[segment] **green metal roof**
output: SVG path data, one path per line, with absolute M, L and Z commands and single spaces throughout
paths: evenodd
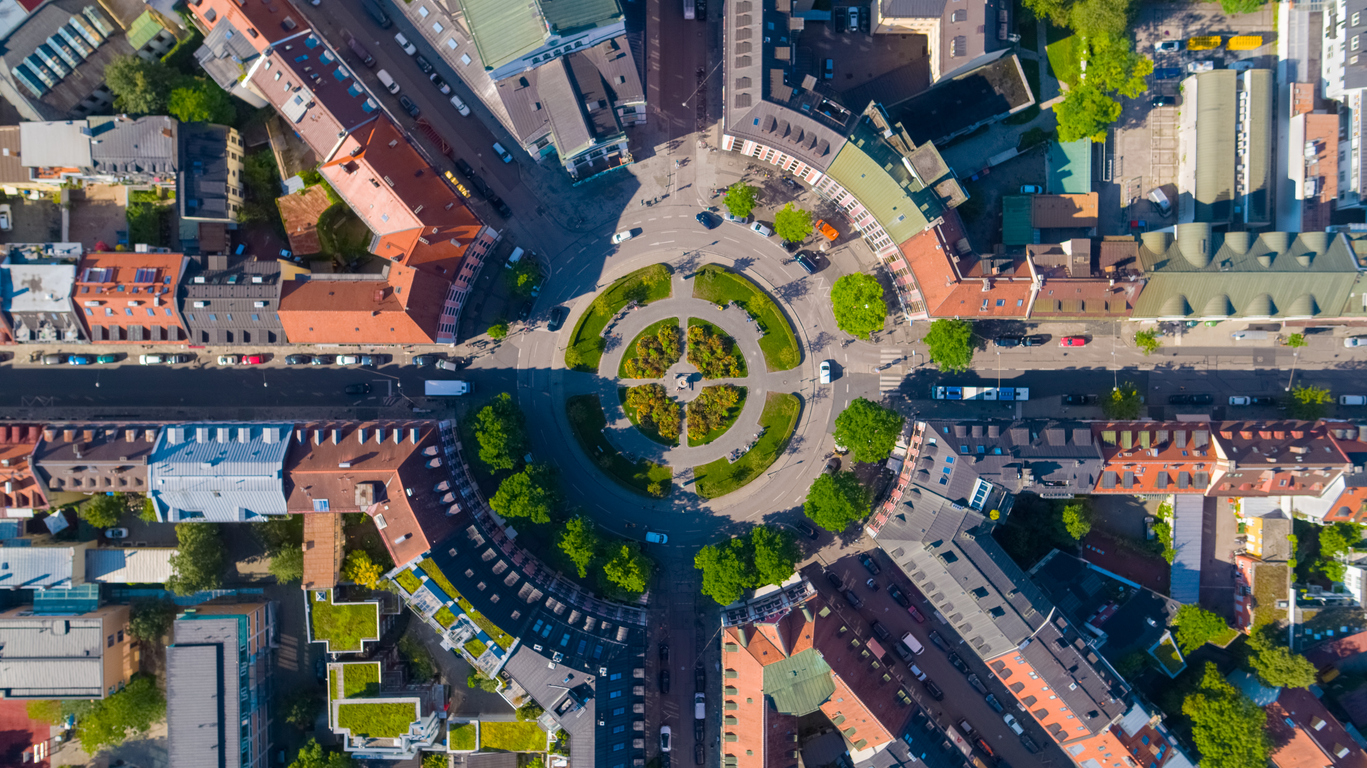
M 1049 144 L 1046 161 L 1047 173 L 1047 191 L 1052 194 L 1085 194 L 1091 192 L 1092 168 L 1092 141 L 1086 139 L 1073 142 L 1063 143 L 1055 141 Z
M 1235 171 L 1236 113 L 1237 105 L 1235 72 L 1231 70 L 1217 70 L 1189 77 L 1184 86 L 1195 91 L 1195 106 L 1188 101 L 1184 109 L 1195 109 L 1196 145 L 1194 156 L 1183 160 L 1196 163 L 1194 199 L 1195 203 L 1195 221 L 1200 222 L 1225 222 L 1231 219 L 1234 191 Z M 1193 95 L 1189 90 L 1187 94 L 1188 100 Z
M 1247 166 L 1247 186 L 1246 195 L 1240 203 L 1246 209 L 1235 216 L 1252 224 L 1265 224 L 1271 221 L 1270 214 L 1272 139 L 1273 90 L 1272 71 L 1265 69 L 1255 69 L 1244 73 L 1249 91 L 1247 126 L 1248 143 Z
M 1136 303 L 1134 318 L 1186 319 L 1332 317 L 1341 314 L 1358 277 L 1354 259 L 1344 236 L 1321 232 L 1297 233 L 1271 232 L 1260 235 L 1248 232 L 1215 233 L 1207 223 L 1177 225 L 1175 239 L 1167 232 L 1143 233 L 1139 255 L 1148 280 Z
M 858 199 L 886 231 L 895 243 L 902 243 L 923 231 L 929 222 L 943 215 L 944 205 L 934 190 L 912 175 L 903 162 L 903 155 L 885 142 L 866 120 L 859 121 L 850 139 L 841 149 L 827 173 Z M 932 184 L 944 176 L 943 172 L 935 178 L 923 180 Z
M 538 4 L 509 2 L 505 0 L 461 0 L 466 21 L 485 68 L 495 69 L 539 48 L 545 41 L 547 34 L 547 23 Z
M 594 28 L 616 22 L 624 16 L 619 0 L 548 0 L 539 4 L 552 33 L 566 35 L 582 30 Z
M 773 701 L 775 708 L 779 713 L 800 716 L 815 712 L 836 690 L 829 666 L 815 649 L 808 649 L 791 657 L 764 667 L 763 690 Z
M 163 30 L 163 26 L 153 15 L 151 11 L 147 11 L 135 19 L 128 29 L 126 36 L 127 42 L 136 52 Z
M 1020 246 L 1034 243 L 1033 213 L 1031 196 L 1026 195 L 1007 195 L 1002 197 L 1003 213 L 1003 227 L 1002 242 L 1006 245 Z
M 1367 316 L 1367 273 L 1359 273 L 1351 289 L 1348 299 L 1342 312 L 1342 316 L 1361 317 Z

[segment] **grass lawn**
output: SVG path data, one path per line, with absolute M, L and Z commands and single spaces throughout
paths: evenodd
M 766 430 L 758 443 L 737 462 L 729 463 L 726 457 L 694 468 L 696 493 L 705 498 L 716 498 L 737 490 L 755 479 L 771 465 L 785 449 L 794 430 L 801 412 L 801 404 L 797 396 L 787 393 L 769 393 L 758 424 Z
M 373 640 L 378 639 L 378 603 L 338 604 L 331 603 L 333 595 L 329 589 L 327 601 L 314 600 L 311 592 L 308 600 L 313 637 L 315 641 L 328 641 L 329 652 L 358 652 L 362 650 L 362 640 L 367 639 Z
M 666 446 L 674 446 L 678 445 L 678 440 L 665 440 L 654 427 L 648 428 L 640 425 L 636 409 L 627 404 L 627 394 L 630 388 L 624 387 L 618 387 L 618 393 L 619 401 L 624 411 L 633 425 L 646 436 L 653 441 Z
M 395 738 L 408 732 L 411 724 L 418 719 L 418 706 L 416 702 L 391 702 L 387 703 L 355 702 L 338 705 L 337 722 L 339 729 L 348 729 L 353 736 L 365 736 L 375 738 Z
M 415 593 L 421 586 L 422 582 L 411 570 L 405 569 L 395 577 L 395 581 L 406 591 L 411 594 Z
M 693 297 L 707 300 L 720 305 L 733 301 L 743 306 L 750 315 L 755 318 L 765 334 L 760 340 L 759 345 L 764 356 L 767 369 L 771 371 L 792 369 L 800 363 L 801 355 L 794 329 L 775 301 L 748 278 L 728 271 L 719 265 L 711 264 L 699 269 L 695 277 Z
M 688 322 L 689 328 L 696 327 L 703 327 L 710 333 L 723 338 L 730 342 L 733 356 L 738 362 L 739 370 L 735 378 L 745 378 L 748 374 L 747 362 L 734 338 L 719 327 L 705 320 L 698 318 L 689 318 Z M 710 378 L 704 373 L 704 378 Z
M 505 632 L 473 607 L 450 582 L 431 559 L 424 559 L 419 565 L 450 598 L 455 599 L 457 603 L 476 625 L 482 629 L 497 643 L 506 650 L 511 647 L 514 638 Z
M 378 662 L 345 664 L 341 669 L 342 683 L 342 697 L 348 699 L 360 696 L 379 694 L 380 666 Z
M 482 749 L 487 749 L 514 752 L 540 752 L 545 750 L 546 742 L 546 732 L 533 722 L 498 722 L 480 721 L 480 745 Z
M 476 737 L 477 725 L 473 723 L 465 723 L 451 727 L 449 731 L 448 741 L 449 749 L 456 751 L 473 751 L 476 747 Z
M 739 394 L 739 399 L 736 405 L 729 409 L 723 422 L 718 428 L 707 433 L 702 440 L 696 441 L 689 437 L 689 446 L 705 445 L 713 441 L 729 430 L 743 410 L 747 393 L 747 387 L 737 387 Z
M 317 223 L 317 230 L 322 254 L 347 258 L 364 257 L 368 255 L 368 246 L 371 235 L 370 231 L 354 212 L 344 203 L 336 203 L 321 214 Z
M 339 689 L 338 682 L 340 671 L 336 669 L 329 669 L 329 699 L 335 699 L 339 698 Z
M 456 616 L 448 607 L 444 606 L 434 613 L 433 619 L 442 627 L 449 628 L 456 620 Z
M 1174 675 L 1181 671 L 1184 666 L 1184 664 L 1178 653 L 1175 645 L 1171 639 L 1166 639 L 1155 648 L 1152 653 L 1167 670 L 1170 675 Z
M 672 289 L 669 266 L 656 264 L 631 273 L 619 279 L 602 292 L 578 321 L 571 337 L 570 346 L 579 353 L 581 361 L 576 370 L 597 372 L 602 352 L 600 341 L 602 332 L 613 316 L 633 299 L 643 305 L 671 296 Z
M 643 495 L 662 498 L 670 492 L 672 484 L 672 469 L 666 465 L 658 465 L 643 459 L 633 462 L 618 452 L 602 433 L 607 424 L 598 395 L 578 395 L 566 401 L 567 415 L 580 446 L 597 466 L 620 484 Z M 650 493 L 651 486 L 656 486 L 659 493 Z
M 1081 38 L 1064 30 L 1051 25 L 1048 32 L 1047 56 L 1051 70 L 1058 80 L 1072 86 L 1076 86 L 1080 75 Z
M 464 649 L 474 658 L 479 658 L 487 649 L 487 645 L 477 638 L 472 638 L 463 645 Z
M 655 336 L 660 329 L 668 325 L 678 328 L 678 318 L 667 318 L 648 326 L 639 333 L 631 342 L 619 365 L 618 378 L 629 378 L 626 369 L 627 361 L 637 359 L 637 345 L 640 340 L 648 336 Z M 681 355 L 684 344 L 684 340 L 681 336 L 680 341 Z
M 1208 643 L 1223 648 L 1227 647 L 1231 643 L 1240 636 L 1240 632 L 1233 628 L 1227 628 L 1225 631 L 1208 640 Z

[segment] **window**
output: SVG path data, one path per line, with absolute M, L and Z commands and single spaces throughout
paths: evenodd
M 951 455 L 946 455 L 945 460 L 946 464 L 951 465 L 955 463 L 955 457 Z
M 117 642 L 123 642 L 124 638 L 124 632 L 121 628 L 117 633 Z
M 970 453 L 969 446 L 965 444 L 961 444 L 960 449 L 960 453 L 966 455 Z
M 623 714 L 625 710 L 624 707 L 619 707 L 612 710 L 612 716 L 619 716 Z
M 216 314 L 210 314 L 209 316 L 210 322 L 217 322 L 217 319 Z
M 453 39 L 448 39 L 446 42 L 447 47 L 452 50 L 456 50 L 458 46 L 458 42 Z
M 613 699 L 620 698 L 622 694 L 622 690 L 611 691 L 608 698 Z
M 418 10 L 419 15 L 424 19 L 428 16 L 430 12 L 424 7 L 420 7 Z
M 112 634 L 107 637 L 107 647 L 112 647 L 115 641 L 114 639 L 116 637 Z
M 434 22 L 432 25 L 432 28 L 435 33 L 440 34 L 444 31 L 444 26 L 438 22 Z

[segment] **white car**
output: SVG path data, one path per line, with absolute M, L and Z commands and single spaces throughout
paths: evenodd
M 162 355 L 148 354 L 143 354 L 139 356 L 139 363 L 142 365 L 153 365 L 162 364 L 164 361 Z
M 663 544 L 667 543 L 668 539 L 667 535 L 663 533 L 647 531 L 645 535 L 646 541 L 650 543 L 654 543 Z
M 1012 714 L 1007 713 L 1003 715 L 1003 719 L 1007 726 L 1018 735 L 1023 735 L 1024 731 L 1023 728 Z
M 773 234 L 771 230 L 760 222 L 756 222 L 748 228 L 753 232 L 767 238 Z
M 667 724 L 660 727 L 660 751 L 666 753 L 670 752 L 672 747 L 671 740 L 672 733 L 671 729 Z
M 10 204 L 0 204 L 0 230 L 7 231 L 12 230 L 12 212 Z
M 820 363 L 819 369 L 820 373 L 820 383 L 825 384 L 830 384 L 832 379 L 831 370 L 832 372 L 832 365 L 830 360 L 825 360 Z
M 1214 60 L 1201 60 L 1188 62 L 1186 69 L 1190 73 L 1195 73 L 1211 71 L 1214 69 Z
M 925 681 L 927 677 L 926 673 L 921 670 L 915 665 L 911 664 L 909 668 L 913 676 L 919 681 Z
M 239 356 L 235 355 L 220 355 L 217 360 L 218 365 L 223 366 L 237 366 L 240 362 Z
M 452 95 L 450 99 L 451 104 L 455 107 L 461 116 L 469 116 L 470 110 L 468 106 L 456 95 Z
M 416 47 L 401 33 L 395 33 L 395 39 L 407 55 L 412 56 L 416 54 Z
M 611 239 L 612 244 L 619 244 L 635 237 L 634 230 L 629 229 L 618 232 L 613 235 Z
M 353 355 L 338 355 L 335 362 L 339 365 L 356 365 L 360 363 L 360 357 Z
M 705 719 L 705 694 L 701 692 L 697 692 L 694 699 L 695 719 L 697 720 L 701 720 Z
M 1247 396 L 1231 396 L 1228 400 L 1229 405 L 1234 406 L 1245 406 L 1250 405 L 1251 398 Z
M 1346 348 L 1350 348 L 1367 346 L 1367 337 L 1350 337 L 1344 339 L 1344 345 Z
M 742 217 L 734 215 L 728 212 L 727 212 L 722 215 L 726 220 L 730 222 L 744 225 L 750 222 L 749 216 Z

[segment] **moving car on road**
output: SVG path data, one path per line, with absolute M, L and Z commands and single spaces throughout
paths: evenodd
M 371 393 L 371 387 L 369 384 L 361 383 L 354 383 L 346 386 L 344 389 L 345 394 L 350 395 L 363 395 Z
M 562 327 L 567 315 L 568 310 L 562 306 L 553 307 L 549 314 L 549 319 L 547 329 L 552 332 L 557 331 Z
M 93 357 L 85 355 L 73 355 L 68 358 L 68 364 L 76 366 L 91 365 L 94 361 Z
M 818 538 L 817 531 L 811 526 L 804 523 L 799 523 L 795 526 L 808 538 L 814 540 Z
M 1062 395 L 1062 404 L 1067 405 L 1085 405 L 1091 403 L 1097 402 L 1097 395 L 1077 394 Z
M 819 368 L 821 384 L 830 384 L 832 379 L 831 375 L 832 361 L 828 360 L 823 360 L 820 364 Z
M 115 354 L 105 354 L 97 356 L 96 360 L 96 364 L 110 364 L 117 363 L 119 359 L 119 356 Z
M 1155 44 L 1154 50 L 1157 52 L 1173 52 L 1181 50 L 1182 44 L 1181 40 L 1164 40 Z
M 470 108 L 460 99 L 458 95 L 452 95 L 450 98 L 450 102 L 457 110 L 461 116 L 470 116 Z
M 614 234 L 611 239 L 612 244 L 619 244 L 627 241 L 631 239 L 635 236 L 635 230 L 631 229 L 627 229 Z
M 814 274 L 818 271 L 817 262 L 807 251 L 801 251 L 796 254 L 794 258 L 795 262 L 805 271 L 809 274 Z
M 658 680 L 659 689 L 661 694 L 668 694 L 670 689 L 670 673 L 668 669 L 661 669 L 659 673 Z
M 927 678 L 920 681 L 927 694 L 936 701 L 942 701 L 944 697 L 943 691 L 931 680 Z
M 708 211 L 702 211 L 695 215 L 695 220 L 709 230 L 719 226 L 720 222 L 715 214 Z
M 856 609 L 862 607 L 862 599 L 852 590 L 845 590 L 844 596 L 849 604 Z
M 1021 185 L 1019 194 L 1043 194 L 1043 188 L 1039 185 Z
M 665 544 L 668 540 L 668 535 L 660 532 L 647 531 L 645 535 L 645 540 L 650 543 Z
M 513 162 L 513 157 L 507 150 L 502 147 L 500 143 L 495 142 L 492 146 L 495 152 L 505 164 Z

